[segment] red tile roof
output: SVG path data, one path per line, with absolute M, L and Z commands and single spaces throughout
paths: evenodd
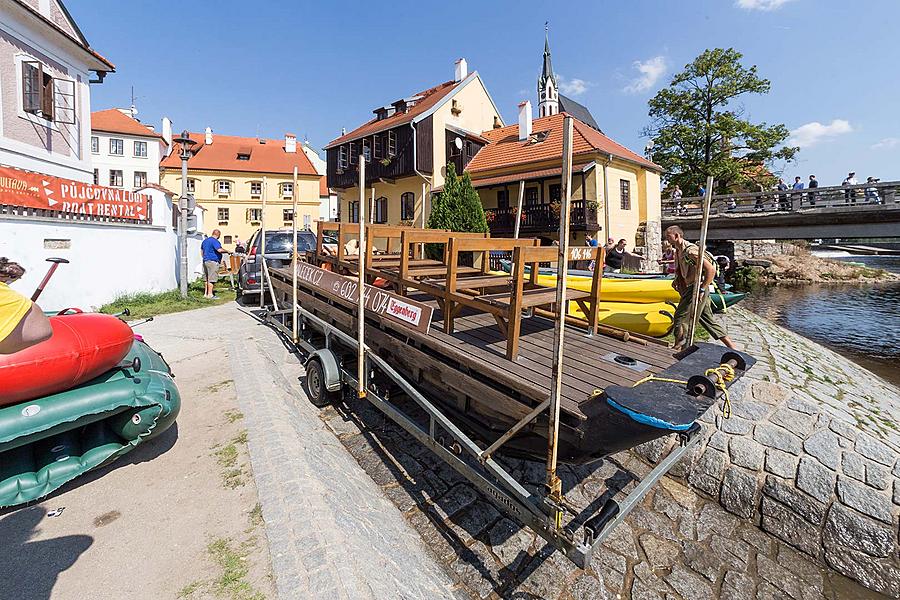
M 529 170 L 527 171 L 472 179 L 472 183 L 475 188 L 515 182 L 522 180 L 528 181 L 529 180 L 559 176 L 562 174 L 562 166 L 542 169 Z M 581 172 L 585 167 L 592 163 L 573 164 L 573 173 Z
M 435 105 L 455 89 L 462 82 L 448 81 L 418 93 L 411 97 L 422 96 L 419 100 L 404 113 L 397 113 L 380 121 L 376 117 L 352 131 L 333 140 L 326 145 L 326 149 L 342 143 L 384 131 L 409 122 Z
M 175 196 L 175 193 L 162 186 L 158 184 L 152 183 L 147 183 L 147 184 L 135 191 L 139 192 L 145 189 L 153 189 L 162 192 L 167 195 L 171 196 Z
M 330 194 L 327 184 L 326 178 L 327 177 L 323 176 L 320 178 L 319 185 L 320 197 L 328 197 Z
M 192 148 L 192 155 L 188 161 L 188 168 L 202 170 L 217 170 L 262 173 L 292 174 L 296 165 L 299 175 L 319 175 L 304 152 L 299 147 L 295 153 L 289 153 L 285 151 L 283 139 L 266 139 L 260 140 L 254 137 L 243 137 L 214 134 L 212 145 L 205 145 L 205 133 L 189 133 L 189 138 L 197 142 Z M 164 158 L 160 163 L 160 167 L 177 169 L 181 167 L 180 149 L 176 147 L 169 156 Z M 246 154 L 249 150 L 250 160 L 237 160 L 238 154 Z
M 140 122 L 117 109 L 108 109 L 91 113 L 91 130 L 110 133 L 115 133 L 156 138 L 163 139 L 161 135 Z
M 566 112 L 533 120 L 532 130 L 534 134 L 546 132 L 548 137 L 540 142 L 522 141 L 518 140 L 518 124 L 483 132 L 482 135 L 491 142 L 480 150 L 467 166 L 466 171 L 470 173 L 474 181 L 478 177 L 480 172 L 560 158 L 562 154 L 563 123 Z M 660 167 L 612 140 L 603 134 L 575 118 L 573 130 L 573 156 L 596 153 L 611 154 L 615 157 L 636 163 L 650 169 L 661 171 Z

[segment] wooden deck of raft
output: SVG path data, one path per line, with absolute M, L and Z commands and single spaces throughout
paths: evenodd
M 517 407 L 500 410 L 509 418 L 520 417 L 549 396 L 555 322 L 545 316 L 522 317 L 522 309 L 530 307 L 551 308 L 549 312 L 539 314 L 552 316 L 556 289 L 536 286 L 537 263 L 555 260 L 559 248 L 538 246 L 536 240 L 518 240 L 397 227 L 368 226 L 367 274 L 370 280 L 380 277 L 403 294 L 436 307 L 430 333 L 425 335 L 382 319 L 381 328 L 366 328 L 371 344 L 407 357 L 411 370 L 433 368 L 439 355 L 449 367 L 432 378 L 438 380 L 458 379 L 465 383 L 446 381 L 447 387 L 466 392 L 472 402 L 494 403 L 493 409 L 500 409 L 498 387 L 507 388 L 520 396 Z M 577 420 L 586 418 L 579 406 L 608 385 L 630 385 L 650 374 L 661 372 L 675 362 L 670 349 L 664 346 L 624 340 L 599 332 L 595 322 L 584 322 L 582 327 L 567 325 L 564 351 L 561 410 Z M 339 230 L 338 245 L 343 246 L 344 236 L 359 232 L 356 224 L 320 223 L 319 247 L 311 260 L 339 272 L 352 272 L 358 268 L 358 256 L 332 255 L 322 250 L 322 231 Z M 317 311 L 330 314 L 351 329 L 353 305 L 336 299 L 324 300 L 318 292 L 301 287 L 302 297 Z M 487 252 L 499 247 L 513 251 L 513 273 L 498 275 L 487 271 Z M 567 291 L 568 299 L 578 301 L 588 316 L 599 297 L 600 279 L 598 275 L 591 292 Z M 444 261 L 423 258 L 415 248 L 421 243 L 445 243 Z M 273 284 L 283 294 L 290 290 L 291 274 L 289 269 L 272 269 Z M 481 267 L 460 267 L 455 259 L 460 251 L 484 254 Z M 394 250 L 392 240 L 400 239 L 395 252 L 374 255 L 371 244 L 381 236 L 387 240 L 387 250 Z M 635 370 L 611 360 L 617 356 L 626 356 L 649 366 L 643 370 Z M 597 261 L 601 256 L 595 247 L 576 254 L 581 261 L 593 250 Z M 523 272 L 527 263 L 533 276 Z

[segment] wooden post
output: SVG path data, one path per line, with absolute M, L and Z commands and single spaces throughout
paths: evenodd
M 714 181 L 713 176 L 707 176 L 706 189 L 704 199 L 703 214 L 701 224 L 701 235 L 698 243 L 699 247 L 699 252 L 696 276 L 692 290 L 693 296 L 691 304 L 691 318 L 688 331 L 687 348 L 693 345 L 699 313 L 699 308 L 700 288 L 703 278 L 703 267 L 705 263 L 705 247 L 707 238 L 712 192 Z
M 260 227 L 260 254 L 258 258 L 262 263 L 260 270 L 260 304 L 259 308 L 263 309 L 265 305 L 265 283 L 264 279 L 265 275 L 265 214 L 267 195 L 267 179 L 264 175 L 262 187 L 262 197 Z
M 367 216 L 365 190 L 365 172 L 366 168 L 364 155 L 360 154 L 358 162 L 359 166 L 359 217 L 358 272 L 357 333 L 358 351 L 357 355 L 358 365 L 357 373 L 358 377 L 358 398 L 366 398 L 365 377 L 365 348 L 364 344 L 365 310 L 365 281 L 366 259 L 365 255 Z
M 564 119 L 561 188 L 562 205 L 560 210 L 559 245 L 557 267 L 556 309 L 551 377 L 547 469 L 547 485 L 549 498 L 560 505 L 562 500 L 561 481 L 557 475 L 557 461 L 561 392 L 563 373 L 564 341 L 567 308 L 566 291 L 569 251 L 569 230 L 571 195 L 573 118 L 567 115 Z M 562 513 L 556 509 L 556 528 L 562 527 Z M 530 268 L 537 269 L 540 265 L 536 263 Z
M 298 185 L 298 168 L 296 165 L 293 170 L 293 188 L 292 219 L 292 244 L 293 248 L 292 265 L 292 340 L 295 345 L 298 339 L 297 304 L 297 269 L 298 265 L 297 236 L 297 207 Z
M 525 183 L 524 179 L 519 181 L 519 189 L 517 209 L 517 213 L 515 214 L 514 233 L 514 238 L 519 239 L 520 225 L 522 216 L 524 195 Z

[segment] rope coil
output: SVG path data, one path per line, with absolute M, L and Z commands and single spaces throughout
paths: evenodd
M 710 368 L 705 371 L 704 375 L 710 378 L 716 388 L 723 393 L 724 399 L 722 410 L 723 418 L 728 419 L 731 415 L 731 407 L 729 393 L 727 388 L 727 384 L 735 379 L 736 374 L 734 369 L 730 364 L 722 363 L 718 367 Z M 650 381 L 656 381 L 683 385 L 687 385 L 689 381 L 670 378 L 658 377 L 654 375 L 650 375 L 633 384 L 632 388 Z M 594 394 L 600 393 L 600 390 L 595 390 Z

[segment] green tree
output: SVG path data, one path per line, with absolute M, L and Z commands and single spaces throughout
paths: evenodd
M 751 123 L 739 99 L 746 94 L 767 94 L 770 90 L 770 81 L 759 77 L 756 66 L 745 67 L 741 62 L 743 55 L 732 48 L 726 49 L 717 48 L 705 51 L 673 78 L 669 86 L 661 90 L 649 102 L 651 122 L 642 132 L 653 140 L 652 159 L 665 169 L 667 182 L 681 186 L 686 196 L 694 195 L 709 175 L 715 176 L 717 193 L 729 193 L 742 188 L 757 189 L 759 185 L 769 187 L 774 181 L 773 172 L 776 161 L 790 161 L 799 149 L 783 145 L 789 134 L 784 124 Z
M 457 175 L 453 163 L 448 163 L 445 181 L 442 191 L 435 194 L 432 199 L 432 205 L 427 227 L 431 229 L 446 229 L 456 232 L 488 233 L 488 227 L 483 207 L 479 195 L 472 185 L 469 173 L 464 173 L 461 178 Z M 427 255 L 435 259 L 439 259 L 443 253 L 441 245 L 429 244 L 425 246 Z M 470 264 L 472 260 L 470 256 L 463 256 L 463 262 Z

